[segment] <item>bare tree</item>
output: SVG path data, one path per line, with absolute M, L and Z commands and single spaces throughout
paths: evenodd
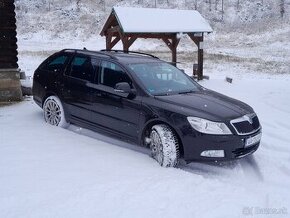
M 81 0 L 76 0 L 77 10 L 78 11 L 80 11 L 80 4 Z
M 195 10 L 197 10 L 197 1 L 199 0 L 195 0 Z
M 280 0 L 280 13 L 282 19 L 284 17 L 285 9 L 285 0 Z
M 51 0 L 48 0 L 48 11 L 50 11 L 51 7 Z
M 224 19 L 224 0 L 221 0 L 222 8 L 222 22 Z
M 212 0 L 209 0 L 209 11 L 213 10 L 212 9 Z
M 217 12 L 218 8 L 218 4 L 219 0 L 215 0 L 215 9 Z
M 100 0 L 100 5 L 103 5 L 103 10 L 105 13 L 106 9 L 106 0 Z
M 240 8 L 240 0 L 237 0 L 237 9 L 239 12 Z

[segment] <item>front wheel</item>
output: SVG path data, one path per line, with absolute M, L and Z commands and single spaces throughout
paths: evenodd
M 64 111 L 62 104 L 59 98 L 55 96 L 49 96 L 45 101 L 43 105 L 44 118 L 46 122 L 52 125 L 58 126 L 64 128 L 65 128 L 69 125 L 68 124 L 65 118 Z
M 179 147 L 178 140 L 175 134 L 171 129 L 171 128 L 164 124 L 157 124 L 159 125 L 154 125 L 151 130 L 150 137 L 150 147 L 152 156 L 161 166 L 166 167 L 174 167 L 178 164 L 179 158 Z

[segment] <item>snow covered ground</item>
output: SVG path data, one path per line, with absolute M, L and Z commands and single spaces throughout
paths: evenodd
M 263 136 L 260 148 L 254 155 L 240 160 L 221 164 L 212 164 L 192 163 L 188 165 L 183 164 L 177 169 L 162 168 L 152 159 L 148 155 L 148 150 L 71 125 L 68 130 L 55 127 L 46 124 L 43 119 L 41 109 L 29 98 L 18 104 L 0 107 L 0 217 L 125 217 L 243 217 L 252 215 L 258 217 L 289 217 L 290 209 L 290 143 L 290 100 L 289 75 L 254 75 L 250 78 L 245 75 L 235 75 L 232 84 L 226 83 L 223 76 L 217 73 L 212 75 L 210 80 L 200 82 L 204 86 L 221 92 L 244 101 L 253 106 L 259 116 L 263 129 Z
M 0 217 L 122 217 L 126 218 L 131 217 L 200 217 L 230 218 L 248 217 L 289 217 L 290 211 L 290 88 L 290 46 L 289 42 L 290 24 L 268 31 L 259 30 L 258 33 L 214 33 L 206 37 L 205 74 L 210 76 L 210 80 L 201 81 L 202 85 L 243 101 L 251 105 L 257 113 L 263 127 L 262 143 L 258 151 L 252 156 L 232 162 L 207 164 L 201 163 L 182 164 L 178 169 L 161 168 L 155 161 L 148 156 L 149 150 L 74 126 L 64 129 L 53 127 L 44 122 L 41 109 L 29 98 L 18 104 L 0 107 Z M 18 38 L 19 52 L 19 66 L 28 76 L 32 76 L 35 69 L 49 54 L 64 48 L 84 48 L 98 50 L 104 48 L 105 40 L 95 36 L 85 39 L 81 39 L 74 36 L 63 36 L 59 38 L 50 38 L 45 31 L 23 35 Z M 166 46 L 156 41 L 138 41 L 133 45 L 132 50 L 153 50 L 158 56 L 166 58 L 170 57 Z M 192 42 L 182 40 L 179 50 L 180 61 L 187 63 L 181 66 L 190 74 L 195 54 L 190 50 L 195 47 Z M 225 83 L 225 75 L 233 78 L 233 84 Z

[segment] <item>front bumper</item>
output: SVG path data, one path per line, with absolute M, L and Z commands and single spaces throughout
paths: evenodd
M 211 135 L 199 133 L 192 129 L 187 129 L 186 133 L 183 135 L 182 140 L 184 152 L 184 157 L 185 161 L 189 162 L 194 161 L 224 161 L 236 159 L 244 157 L 253 153 L 257 150 L 260 144 L 260 140 L 254 143 L 247 147 L 246 146 L 246 141 L 250 138 L 255 136 L 261 133 L 261 129 L 249 135 Z M 206 157 L 201 155 L 203 151 L 208 151 L 211 150 L 224 150 L 224 157 Z

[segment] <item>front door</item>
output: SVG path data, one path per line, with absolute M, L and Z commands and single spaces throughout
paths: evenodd
M 98 78 L 98 84 L 95 89 L 92 95 L 93 109 L 94 115 L 93 113 L 92 121 L 98 124 L 105 128 L 121 135 L 124 135 L 133 139 L 137 141 L 139 129 L 139 117 L 141 104 L 141 100 L 138 96 L 133 99 L 129 99 L 124 97 L 119 96 L 117 92 L 114 89 L 115 85 L 120 82 L 128 82 L 133 89 L 133 84 L 131 80 L 125 70 L 115 63 L 108 61 L 101 61 L 101 67 L 100 71 Z

